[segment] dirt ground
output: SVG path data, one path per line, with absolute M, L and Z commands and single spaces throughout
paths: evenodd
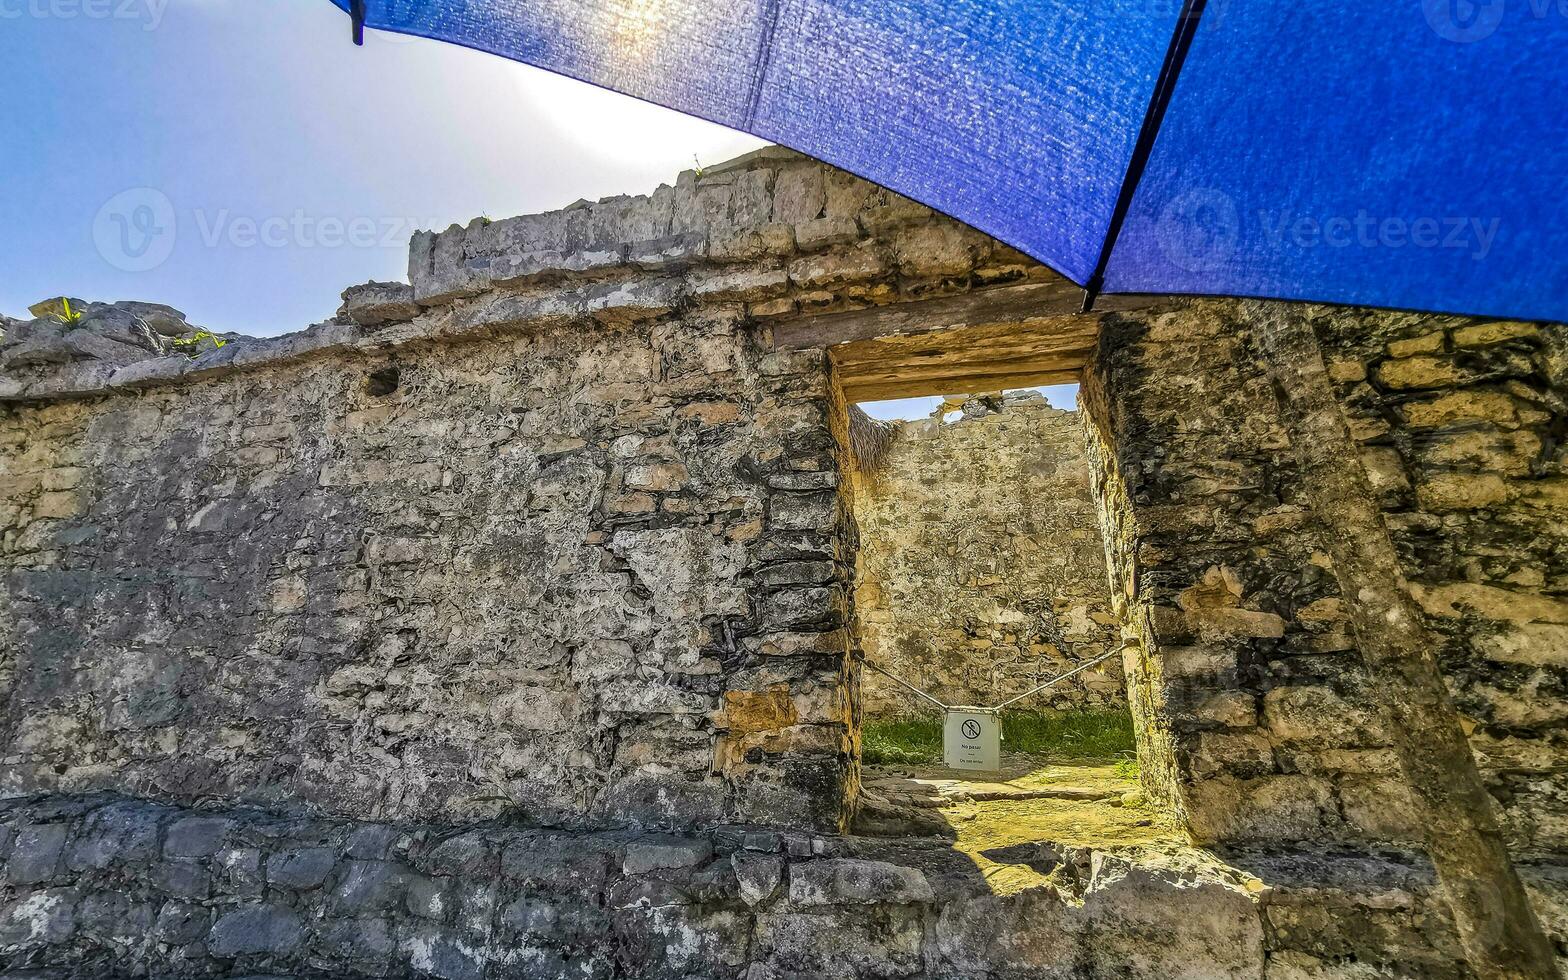
M 1054 764 L 1016 753 L 1003 755 L 1001 773 L 991 776 L 953 770 L 937 764 L 867 767 L 863 775 L 865 804 L 855 830 L 873 836 L 943 837 L 972 859 L 998 893 L 1030 887 L 1042 881 L 1030 846 L 1055 844 L 1096 848 L 1182 846 L 1187 842 L 1169 822 L 1143 804 L 1136 779 L 1119 773 L 1115 764 Z

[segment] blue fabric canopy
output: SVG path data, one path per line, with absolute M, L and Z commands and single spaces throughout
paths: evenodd
M 1554 0 L 1151 0 L 332 0 L 345 11 L 359 6 L 369 27 L 458 43 L 561 73 L 791 146 L 917 199 L 1015 246 L 1077 282 L 1107 291 L 1258 296 L 1568 321 L 1568 17 Z

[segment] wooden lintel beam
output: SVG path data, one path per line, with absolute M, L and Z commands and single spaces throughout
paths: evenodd
M 1094 313 L 1080 314 L 1083 289 L 1058 276 L 1046 281 L 983 288 L 960 294 L 851 311 L 814 315 L 779 321 L 772 328 L 774 348 L 783 349 L 820 348 L 881 337 L 918 334 L 987 324 L 1072 316 L 1097 325 L 1101 313 L 1123 310 L 1144 309 L 1171 301 L 1169 296 L 1101 296 Z
M 944 379 L 958 376 L 1038 374 L 1079 371 L 1086 362 L 1091 349 L 1084 348 L 1076 351 L 1054 352 L 1048 355 L 1035 355 L 1015 357 L 996 357 L 980 351 L 972 358 L 957 357 L 907 360 L 880 364 L 838 365 L 838 376 L 845 385 L 905 380 L 915 383 L 942 383 Z
M 992 357 L 1041 356 L 1060 351 L 1076 352 L 1092 347 L 1098 334 L 1099 324 L 1097 320 L 1049 318 L 944 330 L 920 335 L 887 337 L 842 344 L 831 349 L 836 362 L 844 365 L 930 357 L 935 353 L 967 352 L 982 350 Z

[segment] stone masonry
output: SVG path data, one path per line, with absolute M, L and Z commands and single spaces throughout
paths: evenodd
M 1420 828 L 1403 787 L 1376 702 L 1347 625 L 1329 560 L 1318 548 L 1273 391 L 1252 350 L 1245 305 L 1207 300 L 1166 316 L 1110 318 L 1084 384 L 1115 595 L 1145 651 L 1130 659 L 1129 680 L 1146 788 L 1179 812 L 1200 840 L 1417 839 Z M 1319 308 L 1312 315 L 1413 589 L 1445 647 L 1440 658 L 1514 845 L 1523 853 L 1561 852 L 1568 845 L 1568 784 L 1565 779 L 1565 577 L 1568 531 L 1562 439 L 1568 336 L 1562 326 Z
M 963 332 L 920 311 L 1055 288 L 1050 271 L 930 210 L 798 155 L 775 148 L 637 196 L 415 236 L 408 283 L 354 286 L 335 319 L 277 339 L 214 336 L 155 304 L 62 302 L 0 327 L 0 969 L 32 976 L 574 977 L 1317 978 L 1468 977 L 1416 840 L 1419 828 L 1382 729 L 1380 693 L 1362 666 L 1249 322 L 1258 308 L 1240 301 L 1160 299 L 1125 313 L 1014 315 L 985 336 L 1093 325 L 1099 340 L 1082 373 L 1081 420 L 1110 596 L 1147 794 L 1195 847 L 1066 849 L 1048 840 L 996 852 L 1033 883 L 1001 892 L 942 839 L 869 840 L 841 834 L 857 805 L 863 693 L 854 637 L 857 508 L 844 400 L 830 346 L 776 346 L 786 324 L 806 336 L 839 313 L 896 309 L 900 329 Z M 1568 509 L 1568 327 L 1312 306 L 1310 312 L 1401 554 L 1403 575 L 1442 642 L 1441 661 L 1544 925 L 1567 953 Z M 1023 474 L 1021 499 L 1053 486 L 1085 516 L 1064 469 Z M 1007 412 L 930 430 L 931 440 L 1007 429 Z
M 847 710 L 834 663 L 809 647 L 841 624 L 825 592 L 836 588 L 834 458 L 809 360 L 798 368 L 765 358 L 722 312 L 661 327 L 623 323 L 592 334 L 556 326 L 519 337 L 274 368 L 196 386 L 58 404 L 0 424 L 11 468 L 8 610 L 4 661 L 11 670 L 6 790 L 127 788 L 188 798 L 215 794 L 268 802 L 309 802 L 358 817 L 459 820 L 520 807 L 534 819 L 687 826 L 786 805 L 810 825 L 836 825 L 835 781 L 847 779 Z M 743 758 L 765 737 L 778 764 Z
M 1099 516 L 1092 496 L 1079 413 L 1055 410 L 1036 391 L 964 400 L 956 420 L 939 418 L 893 423 L 891 442 L 872 468 L 856 470 L 853 510 L 861 534 L 856 569 L 855 620 L 858 639 L 868 659 L 952 704 L 995 705 L 1110 649 L 1121 639 L 1116 617 L 1111 613 Z M 1093 709 L 1126 704 L 1121 664 L 1114 660 L 1053 687 L 1020 706 L 1041 709 Z M 868 671 L 862 681 L 867 715 L 907 714 L 926 709 L 887 679 Z
M 1306 846 L 1289 855 L 1237 851 L 1226 863 L 1194 848 L 1147 854 L 1045 844 L 1025 846 L 1014 858 L 1031 869 L 1031 880 L 997 891 L 969 860 L 935 841 L 878 841 L 724 825 L 681 836 L 529 829 L 491 821 L 459 828 L 286 816 L 255 809 L 198 810 L 105 796 L 14 800 L 0 811 L 0 961 L 33 980 L 144 976 L 149 963 L 163 976 L 430 977 L 453 980 L 909 978 L 913 980 L 1305 980 L 1328 977 L 1464 978 L 1429 866 L 1397 855 L 1361 856 Z M 1527 879 L 1540 901 L 1567 908 L 1568 878 L 1553 869 L 1527 868 Z
M 336 320 L 268 341 L 239 338 L 198 356 L 103 341 L 148 318 L 142 304 L 90 304 L 71 322 L 50 311 L 11 331 L 0 354 L 0 431 L 3 727 L 5 792 L 120 790 L 169 799 L 221 798 L 318 806 L 345 817 L 458 821 L 508 813 L 561 825 L 689 827 L 736 819 L 838 828 L 855 800 L 858 680 L 846 634 L 852 555 L 825 351 L 773 352 L 766 341 L 770 319 L 1040 278 L 1047 274 L 1011 251 L 916 204 L 787 151 L 767 150 L 653 193 L 415 236 L 408 285 L 373 283 L 348 290 Z M 35 338 L 54 341 L 56 357 L 34 356 Z

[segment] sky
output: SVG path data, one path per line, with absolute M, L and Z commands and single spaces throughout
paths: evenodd
M 94 300 L 140 299 L 170 304 L 209 329 L 268 335 L 297 330 L 333 315 L 344 287 L 373 279 L 406 281 L 407 240 L 416 229 L 557 209 L 579 199 L 648 192 L 698 161 L 707 167 L 764 144 L 756 138 L 525 66 L 450 45 L 370 31 L 363 49 L 352 46 L 347 18 L 327 0 L 0 0 L 0 313 L 21 317 L 29 305 L 59 294 Z
M 765 144 L 757 138 L 530 67 L 438 42 L 368 31 L 364 48 L 352 46 L 347 18 L 327 0 L 0 0 L 0 221 L 0 313 L 23 317 L 28 306 L 52 296 L 166 302 L 210 330 L 268 336 L 300 329 L 334 314 L 343 288 L 372 279 L 406 281 L 407 240 L 415 230 L 561 208 L 577 199 L 647 192 L 697 164 L 711 166 Z M 916 398 L 867 404 L 876 418 L 928 417 L 940 398 Z M 1076 385 L 1042 389 L 1057 407 L 1072 408 Z
M 902 398 L 860 403 L 859 407 L 872 417 L 885 420 L 916 420 L 930 417 L 943 400 L 941 396 Z M 1076 400 L 1079 388 L 1078 384 L 1060 384 L 1027 389 L 1009 389 L 1014 390 L 1035 390 L 1041 392 L 1053 407 L 1074 412 L 1077 408 Z

